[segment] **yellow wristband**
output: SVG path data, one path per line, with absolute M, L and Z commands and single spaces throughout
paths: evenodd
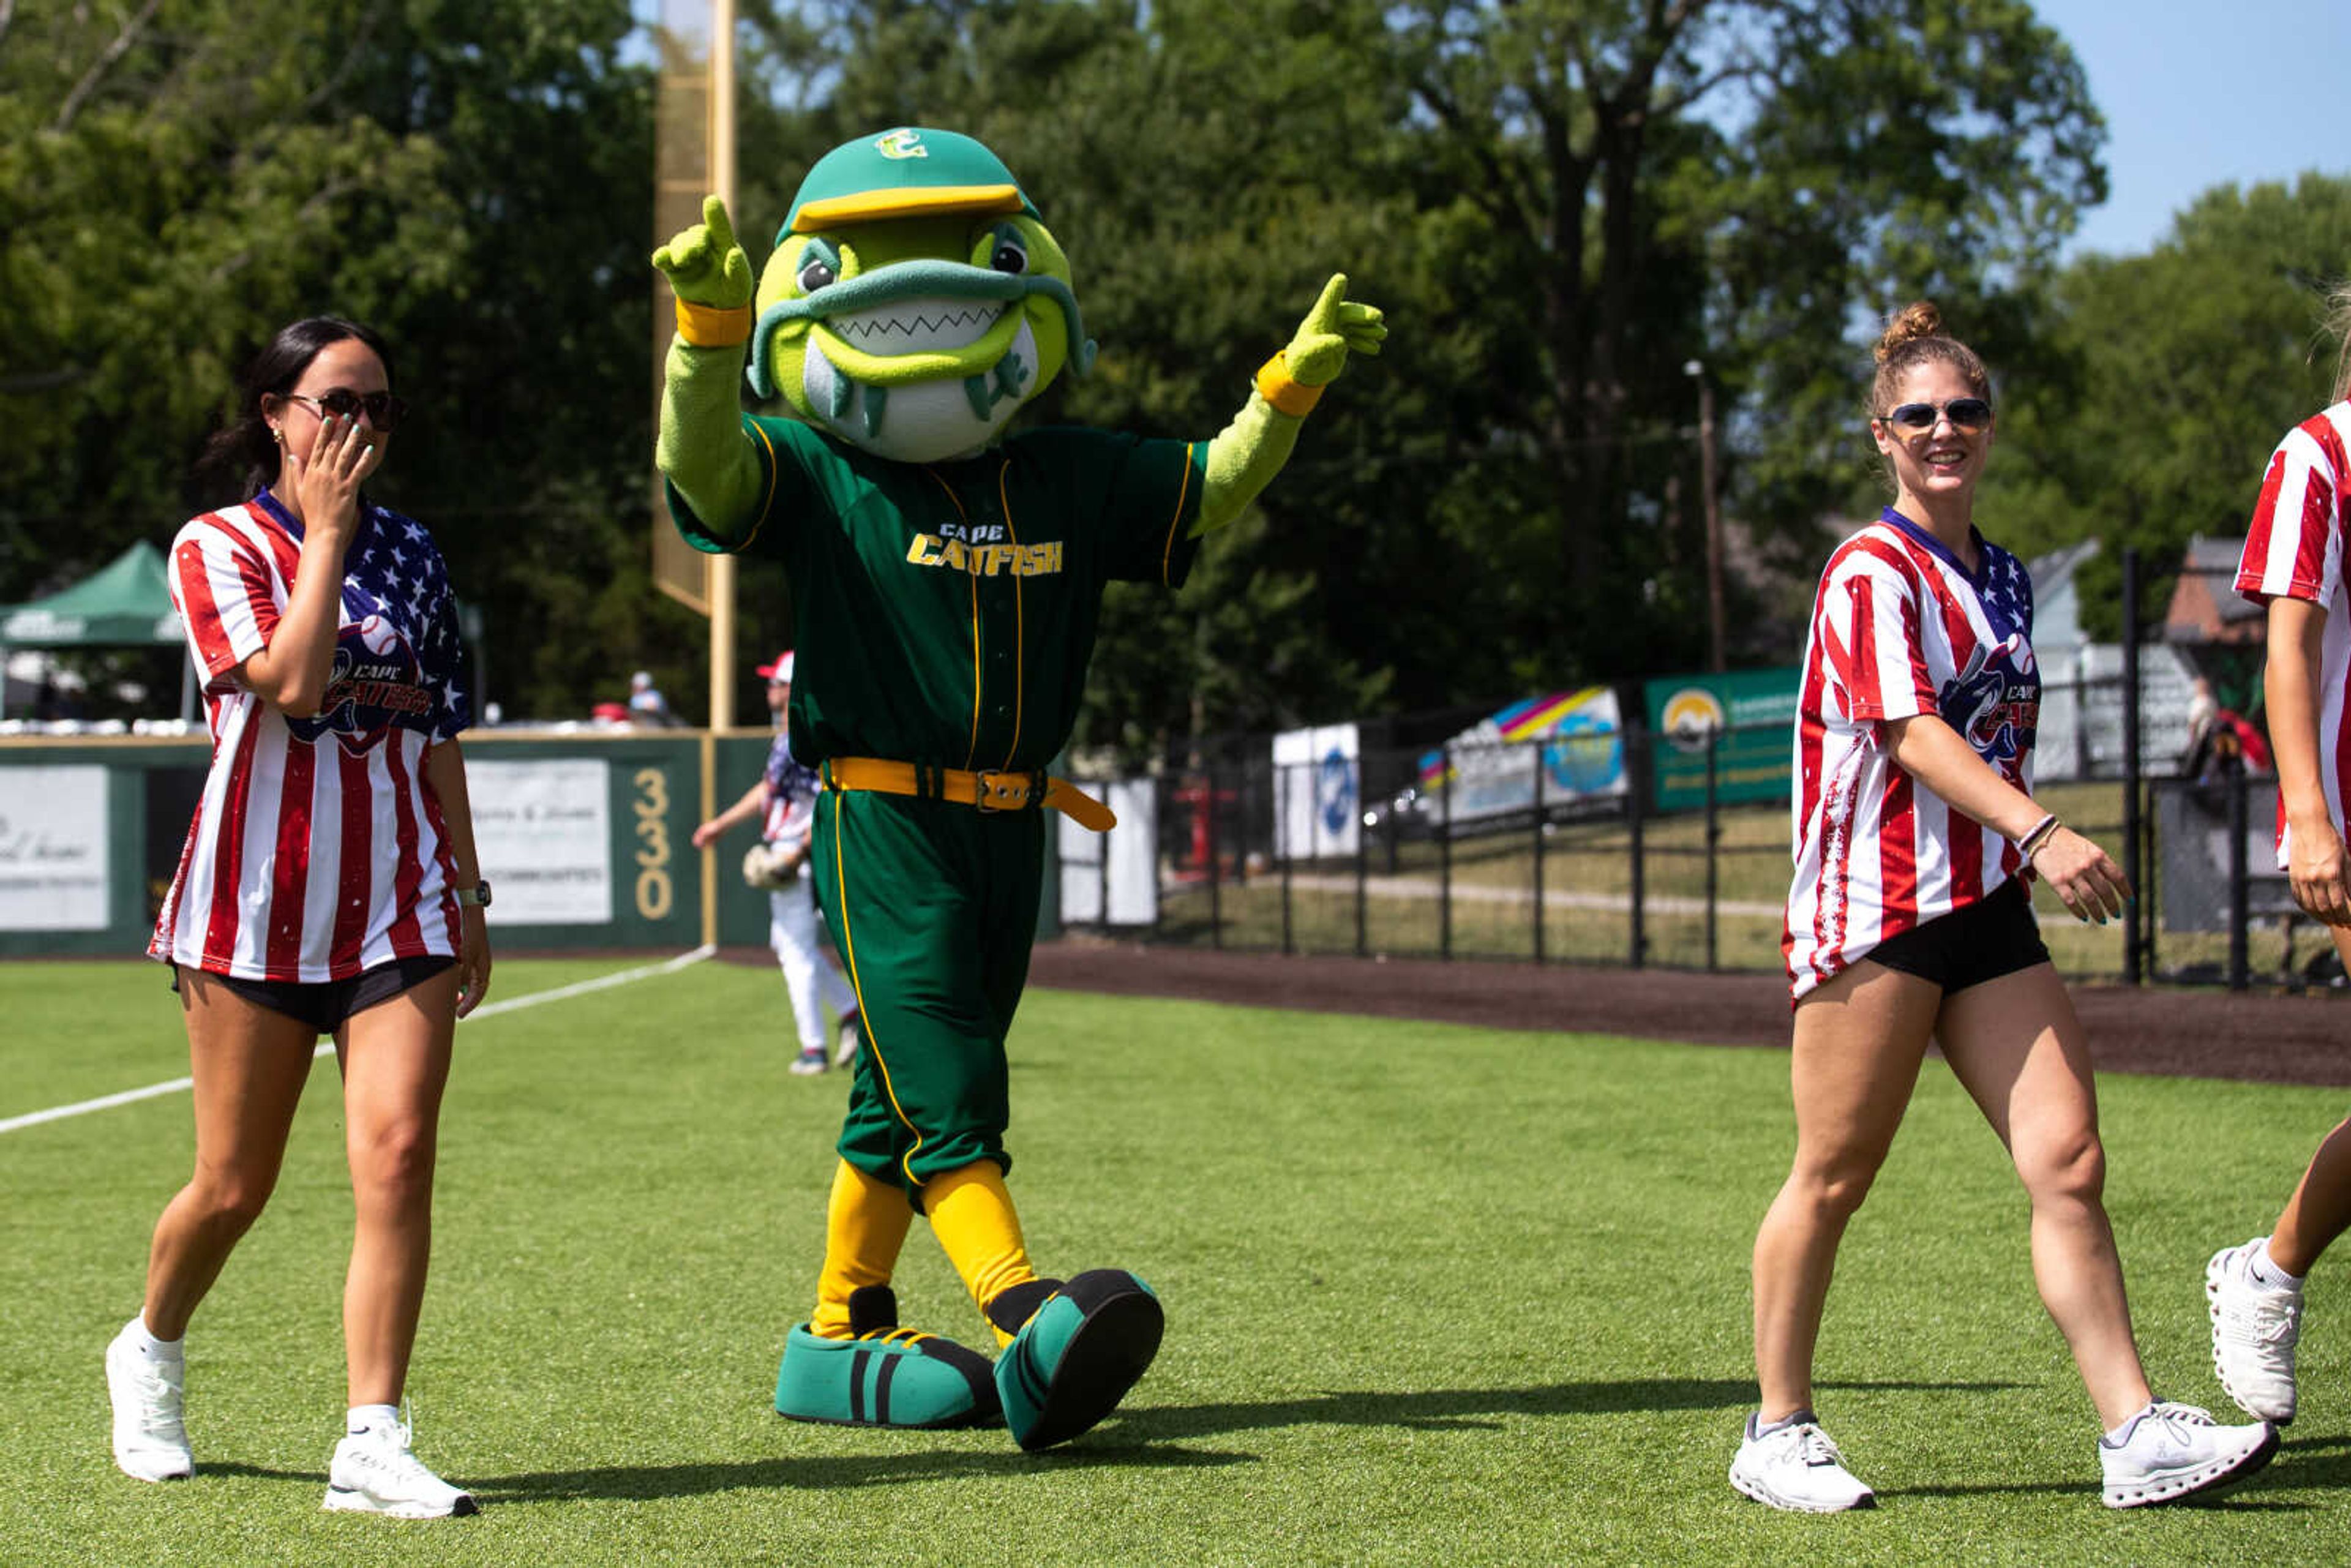
M 676 328 L 679 337 L 693 347 L 726 347 L 742 344 L 750 338 L 754 316 L 749 305 L 723 308 L 695 305 L 680 297 L 675 301 Z
M 1323 391 L 1323 387 L 1305 385 L 1295 381 L 1290 376 L 1284 353 L 1278 352 L 1256 371 L 1255 387 L 1259 395 L 1278 411 L 1294 417 L 1302 418 L 1315 407 Z

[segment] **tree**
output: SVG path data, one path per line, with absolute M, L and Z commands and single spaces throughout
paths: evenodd
M 2145 256 L 2085 256 L 2056 277 L 2049 324 L 2061 371 L 2049 383 L 2023 382 L 2004 410 L 2001 457 L 1988 472 L 1987 507 L 2024 550 L 2040 550 L 2095 537 L 2106 546 L 2078 575 L 2085 630 L 2105 641 L 2120 637 L 2119 549 L 2136 546 L 2143 566 L 2142 631 L 2159 624 L 2189 537 L 2242 537 L 2270 453 L 2285 432 L 2327 402 L 2338 345 L 2323 332 L 2324 294 L 2351 262 L 2351 179 L 2308 172 L 2294 183 L 2209 189 L 2177 215 L 2166 237 Z
M 645 364 L 644 225 L 613 216 L 651 212 L 650 73 L 622 55 L 632 23 L 622 0 L 483 0 L 474 5 L 398 7 L 346 0 L 252 5 L 241 0 L 94 0 L 89 5 L 28 8 L 0 37 L 0 198 L 10 216 L 0 256 L 0 406 L 12 434 L 0 451 L 0 601 L 26 596 L 143 538 L 162 540 L 196 506 L 234 498 L 190 492 L 189 460 L 227 409 L 235 374 L 272 329 L 292 318 L 328 309 L 370 321 L 391 341 L 398 382 L 418 412 L 398 435 L 381 492 L 434 529 L 464 598 L 486 605 L 493 691 L 510 711 L 567 714 L 639 663 L 682 673 L 692 627 L 644 581 L 652 402 Z

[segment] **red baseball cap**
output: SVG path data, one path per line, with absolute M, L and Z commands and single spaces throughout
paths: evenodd
M 787 650 L 778 654 L 772 664 L 757 667 L 756 673 L 774 684 L 788 684 L 793 679 L 794 657 L 792 651 Z

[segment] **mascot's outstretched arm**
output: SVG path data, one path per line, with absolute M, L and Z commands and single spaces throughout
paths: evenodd
M 1230 424 L 1209 443 L 1204 497 L 1192 533 L 1201 536 L 1235 520 L 1284 465 L 1293 450 L 1301 425 L 1326 386 L 1343 371 L 1349 353 L 1376 354 L 1387 333 L 1381 310 L 1345 298 L 1347 277 L 1333 275 L 1288 346 L 1258 371 L 1255 390 Z
M 737 243 L 723 201 L 714 194 L 704 201 L 704 223 L 687 228 L 653 255 L 653 265 L 668 277 L 677 298 L 677 331 L 667 354 L 656 452 L 658 466 L 707 527 L 721 537 L 734 534 L 752 516 L 761 486 L 758 462 L 742 425 L 738 395 L 753 324 L 753 277 L 747 257 Z

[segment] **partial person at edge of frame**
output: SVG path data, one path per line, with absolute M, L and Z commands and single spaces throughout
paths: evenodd
M 776 733 L 761 775 L 737 800 L 694 830 L 693 847 L 702 850 L 742 823 L 759 819 L 762 840 L 743 862 L 746 883 L 768 893 L 770 907 L 769 944 L 780 965 L 794 1017 L 799 1050 L 789 1070 L 796 1075 L 813 1075 L 826 1071 L 828 1031 L 837 1030 L 837 1049 L 829 1064 L 845 1069 L 854 1062 L 862 1040 L 856 998 L 845 976 L 828 959 L 820 937 L 813 880 L 808 862 L 820 781 L 816 771 L 800 763 L 790 752 L 788 719 L 795 660 L 789 649 L 756 671 L 767 680 L 767 697 Z
M 214 758 L 149 954 L 172 966 L 188 1036 L 196 1138 L 193 1176 L 165 1207 L 153 1233 L 142 1306 L 105 1354 L 118 1467 L 142 1481 L 187 1479 L 195 1467 L 183 1420 L 185 1327 L 274 1188 L 319 1036 L 331 1035 L 342 1080 L 355 1227 L 343 1302 L 349 1408 L 330 1460 L 325 1508 L 413 1519 L 474 1513 L 475 1500 L 416 1459 L 400 1407 L 427 1276 L 437 1127 L 457 1020 L 484 998 L 492 965 L 459 732 L 470 723 L 454 600 L 441 557 L 423 528 L 362 494 L 407 406 L 391 390 L 391 354 L 375 331 L 336 317 L 312 317 L 284 326 L 243 375 L 235 420 L 211 438 L 199 471 L 243 483 L 243 500 L 189 520 L 171 548 L 170 588 L 202 671 Z
M 2351 966 L 2351 869 L 2346 869 L 2342 737 L 2351 716 L 2351 619 L 2345 607 L 2346 492 L 2351 475 L 2351 282 L 2330 292 L 2328 323 L 2339 345 L 2331 404 L 2285 434 L 2269 461 L 2234 583 L 2237 592 L 2267 607 L 2264 700 L 2279 789 L 2275 856 L 2298 906 L 2324 925 L 2347 966 Z M 2225 1391 L 2247 1412 L 2284 1425 L 2296 1416 L 2295 1359 L 2305 1277 L 2332 1242 L 2351 1226 L 2351 1119 L 2325 1135 L 2270 1233 L 2220 1250 L 2206 1265 L 2215 1366 Z
M 1814 1354 L 1838 1245 L 1885 1159 L 1933 1040 L 1951 1068 L 2009 1152 L 2030 1200 L 2032 1271 L 2044 1306 L 2067 1341 L 2103 1429 L 2095 1447 L 2108 1507 L 2168 1502 L 2252 1474 L 2278 1442 L 2269 1424 L 2221 1427 L 2202 1409 L 2153 1398 L 2136 1348 L 2117 1253 L 2102 1197 L 2105 1175 L 2090 1054 L 2066 990 L 2049 960 L 2025 890 L 2027 873 L 2045 880 L 2076 918 L 2104 924 L 2134 894 L 2106 852 L 2034 802 L 2029 759 L 2042 689 L 2031 645 L 2032 589 L 2021 562 L 1974 529 L 1974 495 L 1995 434 L 1990 376 L 1973 351 L 1943 332 L 1937 308 L 1921 301 L 1896 315 L 1878 345 L 1868 424 L 1895 494 L 1894 504 L 1830 555 L 1813 611 L 1795 731 L 1794 865 L 1782 943 L 1794 1003 L 1791 1081 L 1798 1141 L 1791 1170 L 1758 1230 L 1753 1260 L 1755 1344 L 1761 1408 L 1749 1418 L 1729 1479 L 1741 1493 L 1776 1508 L 1824 1513 L 1873 1505 L 1874 1491 L 1851 1474 L 1813 1412 Z

